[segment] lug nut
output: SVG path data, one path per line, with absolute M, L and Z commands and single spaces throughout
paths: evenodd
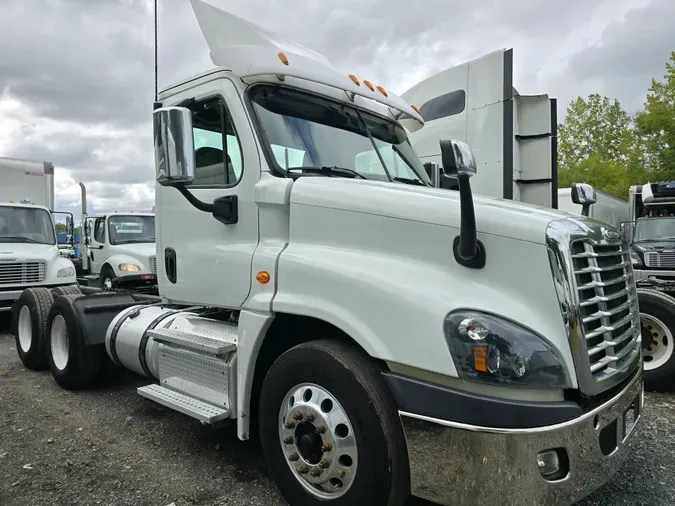
M 323 434 L 326 432 L 326 428 L 325 425 L 321 424 L 317 426 L 316 427 L 316 433 L 319 434 Z
M 289 422 L 285 424 L 285 428 L 287 429 L 291 429 L 295 428 L 295 423 L 293 422 Z
M 304 416 L 301 412 L 297 411 L 293 416 L 293 419 L 297 421 L 301 421 L 304 417 Z
M 289 460 L 292 462 L 298 461 L 299 460 L 299 456 L 298 454 L 294 452 L 289 456 Z
M 303 464 L 299 466 L 298 470 L 301 474 L 305 474 L 309 472 L 308 466 L 304 464 Z
M 324 458 L 320 461 L 319 466 L 324 469 L 328 468 L 330 464 L 328 460 L 325 458 Z
M 318 467 L 314 467 L 311 471 L 311 473 L 310 473 L 312 477 L 317 477 L 321 475 L 322 471 L 322 469 Z
M 288 436 L 284 439 L 284 443 L 288 445 L 292 444 L 294 441 L 294 440 L 293 436 Z
M 311 412 L 309 413 L 308 413 L 306 417 L 306 421 L 312 422 L 314 419 L 315 418 L 313 413 Z
M 327 442 L 322 445 L 321 450 L 323 452 L 327 452 L 331 451 L 332 447 L 330 443 L 328 442 Z

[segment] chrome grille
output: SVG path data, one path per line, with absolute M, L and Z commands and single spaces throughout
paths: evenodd
M 156 262 L 156 256 L 151 256 L 149 259 L 149 263 L 150 269 L 153 274 L 156 274 L 157 269 Z
M 585 341 L 591 375 L 599 382 L 632 366 L 635 355 L 631 352 L 639 348 L 639 318 L 635 285 L 632 278 L 631 260 L 628 249 L 625 244 L 595 243 L 589 239 L 575 241 L 571 245 L 571 249 L 575 281 L 578 296 L 580 328 Z
M 675 252 L 661 252 L 654 251 L 650 252 L 646 252 L 644 255 L 645 266 L 652 268 L 675 268 Z
M 0 265 L 0 285 L 36 284 L 44 282 L 46 274 L 46 264 L 43 262 L 13 262 L 9 263 L 3 262 Z

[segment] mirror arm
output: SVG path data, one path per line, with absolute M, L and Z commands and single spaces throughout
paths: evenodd
M 584 204 L 583 206 L 582 204 L 582 209 L 581 213 L 582 215 L 587 217 L 589 216 L 590 208 L 591 204 Z
M 214 204 L 210 204 L 197 199 L 183 184 L 179 184 L 174 186 L 188 201 L 192 206 L 201 211 L 209 213 L 213 213 L 216 209 Z
M 469 268 L 481 269 L 485 266 L 486 260 L 486 252 L 483 243 L 477 239 L 477 232 L 474 208 L 469 176 L 460 174 L 456 176 L 459 184 L 460 204 L 460 235 L 455 238 L 453 244 L 453 252 L 456 260 L 459 264 Z

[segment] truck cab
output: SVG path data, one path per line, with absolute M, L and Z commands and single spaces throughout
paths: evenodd
M 233 419 L 239 439 L 260 435 L 268 468 L 290 505 L 352 504 L 402 506 L 411 494 L 442 504 L 501 504 L 507 495 L 509 505 L 570 505 L 606 482 L 630 454 L 630 442 L 644 409 L 637 301 L 627 249 L 614 229 L 603 223 L 544 207 L 558 194 L 532 164 L 503 168 L 509 183 L 485 178 L 468 142 L 503 161 L 502 148 L 490 151 L 490 140 L 448 139 L 442 128 L 426 139 L 428 151 L 416 152 L 409 138 L 426 127 L 421 109 L 376 82 L 334 67 L 325 57 L 205 2 L 192 0 L 194 12 L 210 49 L 213 68 L 168 86 L 159 93 L 153 114 L 158 298 L 145 300 L 132 293 L 57 297 L 47 316 L 48 358 L 54 379 L 65 388 L 77 389 L 89 384 L 104 359 L 149 378 L 137 393 L 206 424 L 217 425 Z M 551 158 L 551 106 L 548 98 L 530 105 L 548 121 L 546 133 L 529 128 L 525 113 L 519 131 Z M 475 128 L 489 124 L 501 139 L 516 142 L 499 112 L 508 106 L 501 97 Z M 443 164 L 443 174 L 456 183 L 457 192 L 442 188 L 440 170 L 423 166 L 426 162 Z M 471 179 L 487 182 L 487 195 L 472 194 Z M 514 194 L 529 195 L 539 206 L 513 201 Z M 536 156 L 523 149 L 521 159 Z
M 87 284 L 93 284 L 108 290 L 118 285 L 140 287 L 154 285 L 156 280 L 155 223 L 154 213 L 114 212 L 113 213 L 88 216 L 85 221 L 85 242 L 83 254 L 87 256 L 88 262 L 87 272 L 85 278 Z
M 53 215 L 48 208 L 30 203 L 17 203 L 11 202 L 0 202 L 0 311 L 9 311 L 12 305 L 19 297 L 22 291 L 29 287 L 54 287 L 76 283 L 75 268 L 69 259 L 61 257 L 56 239 Z

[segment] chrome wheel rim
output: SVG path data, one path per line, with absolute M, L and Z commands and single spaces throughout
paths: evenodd
M 281 405 L 279 415 L 279 437 L 285 459 L 293 475 L 309 493 L 320 499 L 327 500 L 336 499 L 344 495 L 352 486 L 356 475 L 358 459 L 357 444 L 352 424 L 344 409 L 335 396 L 321 386 L 310 383 L 303 383 L 292 388 L 285 397 Z
M 26 353 L 30 351 L 32 340 L 32 322 L 29 307 L 24 305 L 20 309 L 18 321 L 18 328 L 17 328 L 20 346 L 23 352 Z
M 62 315 L 57 315 L 53 318 L 50 335 L 50 342 L 52 358 L 54 365 L 60 370 L 64 370 L 68 362 L 69 354 L 68 337 L 66 323 Z
M 103 283 L 103 288 L 107 290 L 111 290 L 112 288 L 112 282 L 111 278 L 105 277 Z
M 651 371 L 659 368 L 669 361 L 672 356 L 675 345 L 671 331 L 668 328 L 661 320 L 651 315 L 641 313 L 641 327 L 652 333 L 649 347 L 643 351 L 644 371 Z

